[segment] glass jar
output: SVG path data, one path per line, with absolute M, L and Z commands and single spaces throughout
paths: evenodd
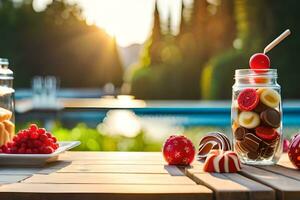
M 12 140 L 15 133 L 15 128 L 14 121 L 15 123 L 14 112 L 14 92 L 15 92 L 13 88 L 13 72 L 8 68 L 9 64 L 8 60 L 6 59 L 0 58 L 0 146 L 1 146 Z
M 281 103 L 280 86 L 277 82 L 277 69 L 271 69 L 256 70 L 246 69 L 239 69 L 235 71 L 235 82 L 233 86 L 231 115 L 233 139 L 233 146 L 242 163 L 246 164 L 261 165 L 271 165 L 277 163 L 282 152 L 282 143 L 283 139 L 282 130 L 282 112 Z

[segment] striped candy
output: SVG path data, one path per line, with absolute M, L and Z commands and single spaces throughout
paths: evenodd
M 235 173 L 241 170 L 241 166 L 240 162 L 236 153 L 232 151 L 212 150 L 211 150 L 208 155 L 205 161 L 203 170 L 206 172 L 228 173 Z
M 211 150 L 215 149 L 219 149 L 225 151 L 231 150 L 231 146 L 230 141 L 226 135 L 222 133 L 218 132 L 212 132 L 210 133 L 209 133 L 200 140 L 198 154 L 197 156 L 198 160 L 205 160 Z

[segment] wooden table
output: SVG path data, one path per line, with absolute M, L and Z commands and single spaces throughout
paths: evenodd
M 282 158 L 277 166 L 262 166 L 258 167 L 250 166 L 243 166 L 243 170 L 237 174 L 228 174 L 206 173 L 202 170 L 202 163 L 195 161 L 190 168 L 180 168 L 173 166 L 167 166 L 162 158 L 161 153 L 131 152 L 68 152 L 61 155 L 59 161 L 43 167 L 29 167 L 25 168 L 7 167 L 0 167 L 0 199 L 26 199 L 30 200 L 41 199 L 65 200 L 70 199 L 74 200 L 111 199 L 125 200 L 134 199 L 182 199 L 187 200 L 191 199 L 204 200 L 214 199 L 221 200 L 240 200 L 244 199 L 251 200 L 279 200 L 283 199 L 294 200 L 300 200 L 300 171 L 295 170 L 288 160 L 287 155 L 283 155 Z

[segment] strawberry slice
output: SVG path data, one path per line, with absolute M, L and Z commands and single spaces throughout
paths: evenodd
M 273 128 L 260 126 L 255 129 L 256 133 L 257 136 L 264 140 L 273 140 L 279 135 L 277 131 L 274 129 Z
M 252 110 L 258 105 L 259 101 L 259 96 L 256 91 L 256 90 L 251 88 L 247 88 L 247 89 L 242 90 L 238 96 L 237 101 L 238 101 L 238 105 L 240 109 L 246 111 L 250 111 Z

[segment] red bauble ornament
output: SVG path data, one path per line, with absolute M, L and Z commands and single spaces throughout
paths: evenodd
M 290 143 L 288 139 L 284 139 L 283 142 L 283 151 L 284 153 L 288 152 Z
M 299 169 L 300 169 L 300 145 L 299 147 L 300 143 L 300 134 L 298 134 L 293 137 L 289 147 L 288 154 L 290 160 L 293 164 L 293 165 Z
M 169 165 L 188 165 L 194 160 L 195 154 L 195 148 L 193 144 L 189 139 L 182 135 L 179 136 L 175 135 L 171 135 L 165 142 L 163 148 L 163 154 L 164 158 Z

